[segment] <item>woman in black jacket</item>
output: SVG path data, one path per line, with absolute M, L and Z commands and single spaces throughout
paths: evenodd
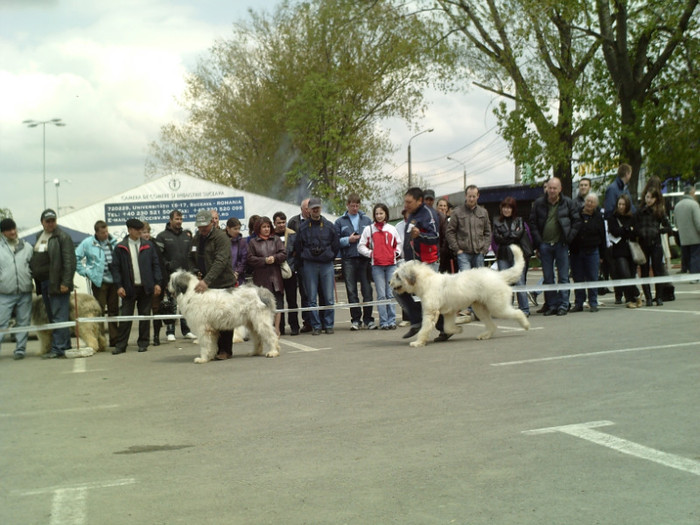
M 517 203 L 513 197 L 507 197 L 500 203 L 500 215 L 493 220 L 493 232 L 494 250 L 496 254 L 498 269 L 502 270 L 512 267 L 514 263 L 513 255 L 508 245 L 515 244 L 522 248 L 526 263 L 520 279 L 515 285 L 525 285 L 530 256 L 532 255 L 532 242 L 526 224 L 521 217 L 517 217 Z M 524 312 L 526 316 L 530 316 L 527 292 L 518 292 L 517 297 L 519 309 Z
M 665 233 L 671 233 L 672 229 L 665 213 L 664 201 L 658 188 L 653 187 L 644 196 L 644 203 L 635 216 L 635 228 L 638 239 L 647 259 L 646 263 L 641 266 L 641 277 L 648 277 L 650 265 L 656 277 L 667 275 L 663 261 L 663 251 L 660 234 Z M 659 306 L 663 306 L 662 293 L 665 284 L 655 284 L 656 297 L 652 300 Z M 649 284 L 642 286 L 645 294 L 647 307 L 652 305 L 651 289 Z
M 637 269 L 632 257 L 629 246 L 629 241 L 636 238 L 634 226 L 635 218 L 631 211 L 631 202 L 628 195 L 622 194 L 618 199 L 615 210 L 612 216 L 608 218 L 608 230 L 612 237 L 619 240 L 613 242 L 612 248 L 613 266 L 613 275 L 615 279 L 630 279 L 636 275 Z M 623 287 L 627 308 L 637 308 L 643 306 L 638 287 L 632 285 Z

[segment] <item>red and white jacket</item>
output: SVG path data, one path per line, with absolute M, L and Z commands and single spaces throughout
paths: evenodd
M 381 266 L 390 266 L 396 264 L 397 257 L 400 257 L 402 249 L 398 233 L 394 226 L 385 222 L 380 224 L 376 222 L 364 228 L 358 246 L 358 252 L 362 255 L 371 259 L 372 265 Z

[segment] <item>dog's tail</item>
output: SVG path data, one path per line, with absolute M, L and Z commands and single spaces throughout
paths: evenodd
M 267 289 L 256 285 L 256 291 L 258 296 L 265 306 L 268 309 L 272 312 L 276 312 L 276 301 L 274 295 Z
M 514 284 L 519 280 L 522 274 L 524 268 L 525 262 L 521 248 L 516 244 L 509 245 L 514 257 L 514 262 L 513 266 L 500 272 L 507 283 Z

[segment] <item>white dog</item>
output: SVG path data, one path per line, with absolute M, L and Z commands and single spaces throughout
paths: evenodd
M 194 363 L 204 363 L 213 359 L 217 352 L 217 343 L 219 330 L 233 330 L 237 327 L 246 326 L 254 346 L 253 355 L 262 355 L 265 349 L 265 357 L 277 357 L 279 353 L 279 343 L 274 327 L 275 303 L 274 296 L 266 289 L 255 286 L 241 286 L 232 291 L 212 289 L 197 294 L 194 289 L 198 281 L 195 276 L 181 269 L 170 276 L 169 290 L 177 299 L 177 305 L 193 330 L 198 336 L 200 347 L 200 356 L 194 359 Z
M 396 293 L 410 293 L 419 297 L 422 305 L 422 324 L 416 340 L 409 344 L 413 347 L 425 346 L 440 314 L 444 315 L 444 333 L 449 336 L 461 332 L 462 328 L 455 325 L 455 319 L 458 312 L 471 306 L 478 317 L 486 326 L 486 330 L 477 337 L 481 340 L 491 338 L 497 327 L 490 316 L 515 319 L 527 330 L 530 325 L 523 312 L 514 308 L 511 303 L 512 291 L 509 285 L 518 281 L 524 267 L 522 252 L 518 246 L 511 245 L 515 260 L 513 267 L 500 272 L 485 268 L 472 269 L 453 274 L 439 274 L 430 267 L 418 261 L 411 261 L 399 266 L 389 283 Z

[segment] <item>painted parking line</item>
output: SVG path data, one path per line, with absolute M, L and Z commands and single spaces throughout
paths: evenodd
M 652 350 L 660 350 L 700 345 L 700 341 L 665 345 L 659 345 L 612 350 L 587 353 L 565 355 L 548 357 L 514 361 L 495 363 L 491 363 L 491 366 L 506 366 L 526 364 L 553 361 L 597 356 L 604 355 Z
M 296 348 L 296 350 L 285 352 L 290 354 L 294 353 L 309 352 L 315 352 L 324 350 L 328 350 L 332 347 L 324 347 L 318 348 L 305 345 L 298 343 L 293 342 L 282 339 L 280 339 L 279 342 L 284 345 L 289 347 Z
M 596 430 L 599 427 L 614 425 L 612 421 L 596 421 L 587 423 L 559 426 L 525 431 L 521 432 L 526 435 L 537 435 L 560 432 L 569 435 L 612 449 L 625 454 L 700 476 L 700 462 L 691 459 L 661 451 Z
M 75 413 L 87 411 L 111 409 L 119 407 L 116 403 L 112 405 L 102 405 L 86 407 L 65 408 L 61 408 L 46 410 L 41 410 L 11 413 L 0 412 L 0 418 L 17 417 L 22 417 L 41 416 L 50 414 L 71 413 Z
M 19 492 L 19 496 L 31 496 L 49 494 L 53 494 L 50 525 L 81 525 L 86 522 L 87 515 L 86 506 L 88 491 L 94 489 L 124 486 L 136 483 L 135 479 L 131 478 L 125 478 L 110 481 L 96 482 L 65 486 L 58 486 L 42 488 L 29 491 Z

